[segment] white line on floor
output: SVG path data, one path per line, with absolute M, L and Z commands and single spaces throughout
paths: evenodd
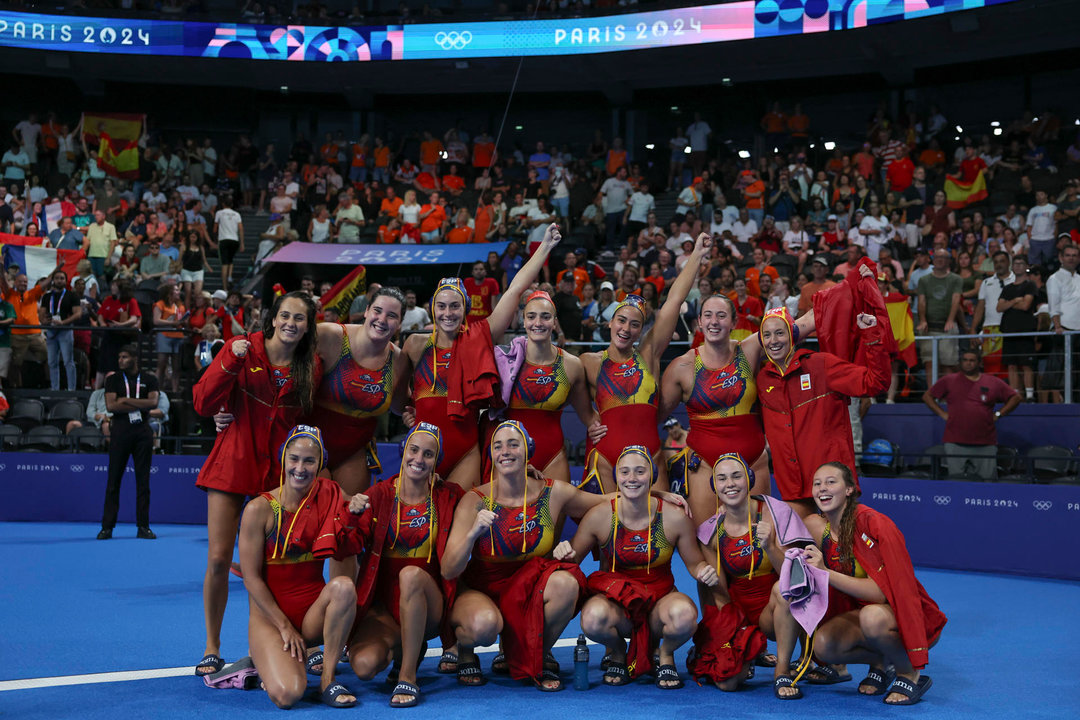
M 0 692 L 55 687 L 91 684 L 120 682 L 190 676 L 194 675 L 194 666 L 99 673 L 0 681 Z M 570 647 L 576 645 L 576 638 L 561 638 L 555 642 L 554 647 Z M 498 652 L 498 644 L 474 649 L 478 654 Z M 430 648 L 424 657 L 439 658 L 442 653 L 440 648 Z M 595 644 L 589 641 L 590 645 Z

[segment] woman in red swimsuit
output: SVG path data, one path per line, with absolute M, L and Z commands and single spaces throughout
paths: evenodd
M 690 422 L 686 454 L 688 497 L 693 515 L 699 523 L 714 514 L 716 497 L 710 489 L 711 469 L 719 457 L 726 453 L 737 453 L 750 462 L 758 480 L 751 492 L 755 494 L 770 494 L 768 459 L 755 379 L 763 355 L 761 345 L 756 335 L 739 342 L 730 338 L 738 320 L 734 303 L 725 295 L 714 295 L 703 300 L 699 310 L 699 326 L 704 336 L 704 344 L 687 352 L 670 363 L 663 375 L 660 414 L 669 415 L 680 401 L 685 402 Z M 814 317 L 811 311 L 796 323 L 802 338 L 814 331 Z
M 522 425 L 516 421 L 505 421 L 496 427 L 490 446 L 493 462 L 493 479 L 468 493 L 459 502 L 441 565 L 443 577 L 452 580 L 461 577 L 463 583 L 449 618 L 460 648 L 457 670 L 459 683 L 470 687 L 485 683 L 474 647 L 493 643 L 502 635 L 506 665 L 514 679 L 532 679 L 543 692 L 563 689 L 550 649 L 575 613 L 584 594 L 584 577 L 576 564 L 557 562 L 548 558 L 556 543 L 556 529 L 564 516 L 579 518 L 605 497 L 581 491 L 566 482 L 529 477 L 527 471 L 534 443 Z
M 466 320 L 469 311 L 468 296 L 459 278 L 445 278 L 440 282 L 431 300 L 431 314 L 434 319 L 434 331 L 429 335 L 413 334 L 403 344 L 404 363 L 401 377 L 410 377 L 412 406 L 403 413 L 406 422 L 423 421 L 440 427 L 443 435 L 443 459 L 436 471 L 440 476 L 467 489 L 472 487 L 481 475 L 481 457 L 479 447 L 479 410 L 490 406 L 498 381 L 492 342 L 501 338 L 516 314 L 520 296 L 534 280 L 552 250 L 562 239 L 554 222 L 546 230 L 539 248 L 522 268 L 487 318 Z
M 776 509 L 768 496 L 750 494 L 755 482 L 754 472 L 743 458 L 736 453 L 721 455 L 712 468 L 713 490 L 716 514 L 701 524 L 698 535 L 706 558 L 725 578 L 726 598 L 722 591 L 709 593 L 711 602 L 719 609 L 727 602 L 733 603 L 738 613 L 767 637 L 774 639 L 772 589 L 779 579 L 776 569 L 782 567 L 786 547 L 781 545 L 776 528 L 781 523 L 786 526 L 793 513 L 785 506 Z M 709 677 L 721 690 L 734 691 L 749 675 L 750 666 L 749 661 L 730 677 Z M 761 653 L 757 658 L 757 664 L 768 667 L 774 667 L 777 659 Z M 783 519 L 775 521 L 773 512 L 783 511 Z M 808 535 L 803 528 L 802 539 L 808 542 Z
M 254 665 L 272 702 L 284 710 L 298 703 L 306 689 L 305 655 L 307 645 L 324 643 L 333 658 L 339 656 L 356 613 L 355 590 L 350 578 L 339 576 L 325 584 L 322 575 L 325 556 L 354 553 L 361 547 L 355 516 L 350 510 L 359 511 L 367 504 L 362 496 L 351 501 L 334 482 L 318 476 L 326 457 L 318 428 L 302 425 L 295 427 L 282 447 L 279 487 L 253 499 L 244 511 L 240 532 L 240 558 L 249 599 L 249 645 Z M 354 694 L 335 680 L 335 662 L 323 663 L 320 686 L 324 703 L 336 707 L 351 707 L 357 703 Z
M 463 492 L 458 485 L 435 480 L 435 468 L 441 456 L 441 433 L 437 427 L 421 422 L 404 439 L 400 472 L 395 477 L 375 483 L 368 494 L 372 512 L 365 514 L 362 527 L 368 552 L 364 557 L 357 586 L 357 619 L 348 643 L 350 663 L 359 678 L 368 680 L 385 668 L 391 655 L 401 658 L 396 683 L 390 702 L 391 707 L 410 707 L 418 703 L 417 669 L 424 642 L 447 627 L 445 622 L 455 597 L 456 583 L 442 580 L 439 563 L 446 546 L 455 507 Z M 444 638 L 447 647 L 453 644 L 453 638 Z
M 916 704 L 933 682 L 920 672 L 928 662 L 928 650 L 936 644 L 947 619 L 915 577 L 902 534 L 888 517 L 857 502 L 860 494 L 850 467 L 831 461 L 821 466 L 813 476 L 812 492 L 819 514 L 804 519 L 818 545 L 806 548 L 806 562 L 829 573 L 829 609 L 813 638 L 813 653 L 820 661 L 833 664 L 866 663 L 871 669 L 857 690 L 864 695 L 883 695 L 886 705 Z M 788 662 L 799 630 L 785 602 L 778 601 L 774 620 L 778 635 L 777 694 L 787 700 L 802 697 L 801 690 L 782 680 L 789 673 Z
M 208 559 L 203 589 L 206 636 L 205 655 L 196 668 L 196 675 L 208 675 L 225 666 L 220 654 L 220 632 L 228 595 L 228 580 L 239 521 L 245 498 L 270 490 L 280 474 L 280 459 L 275 453 L 302 412 L 309 412 L 322 375 L 321 363 L 315 349 L 315 306 L 307 292 L 292 292 L 277 298 L 260 332 L 231 338 L 216 356 L 193 389 L 193 406 L 200 415 L 210 416 L 223 410 L 233 415 L 234 421 L 217 435 L 216 441 L 199 475 L 197 486 L 207 491 Z
M 378 417 L 391 409 L 396 384 L 403 392 L 405 384 L 400 381 L 400 350 L 391 342 L 401 326 L 405 304 L 402 292 L 395 287 L 382 287 L 370 299 L 362 325 L 329 323 L 319 323 L 317 350 L 323 364 L 324 374 L 315 398 L 313 412 L 303 420 L 322 429 L 329 454 L 332 477 L 349 495 L 366 490 L 370 484 L 368 452 L 372 446 Z
M 548 293 L 538 290 L 527 297 L 523 313 L 525 336 L 514 339 L 510 344 L 516 370 L 511 384 L 504 376 L 503 394 L 509 393 L 505 417 L 522 423 L 536 442 L 536 451 L 530 462 L 546 477 L 570 482 L 570 469 L 564 446 L 564 437 L 561 422 L 564 405 L 572 404 L 581 422 L 595 432 L 598 425 L 597 415 L 592 407 L 581 360 L 551 343 L 556 322 L 555 307 Z
M 615 461 L 624 447 L 632 443 L 647 447 L 659 468 L 657 480 L 661 489 L 668 488 L 666 467 L 660 464 L 661 446 L 658 431 L 659 376 L 660 360 L 669 343 L 679 318 L 680 307 L 692 287 L 701 265 L 708 256 L 712 241 L 704 232 L 697 239 L 691 255 L 673 284 L 664 303 L 656 313 L 653 327 L 641 337 L 645 322 L 644 301 L 638 296 L 630 295 L 619 304 L 610 321 L 611 341 L 607 349 L 599 353 L 586 353 L 581 356 L 591 394 L 599 412 L 599 421 L 607 431 L 597 442 L 590 436 L 587 462 L 582 483 L 590 491 L 603 493 L 615 489 L 604 485 L 605 481 L 610 485 Z
M 652 670 L 661 689 L 679 689 L 685 685 L 674 665 L 674 652 L 691 638 L 697 625 L 697 608 L 689 597 L 675 589 L 670 560 L 676 547 L 690 574 L 708 587 L 718 584 L 717 571 L 705 560 L 698 545 L 694 525 L 679 507 L 666 506 L 662 499 L 653 497 L 650 490 L 656 470 L 649 450 L 641 446 L 629 446 L 617 458 L 615 473 L 618 492 L 608 503 L 599 503 L 584 516 L 572 541 L 564 541 L 553 551 L 555 560 L 580 560 L 599 547 L 601 555 L 600 570 L 589 576 L 588 586 L 595 594 L 582 607 L 581 626 L 587 637 L 607 647 L 604 684 L 623 685 Z M 652 669 L 652 652 L 659 648 L 659 666 Z M 630 638 L 629 649 L 624 638 Z

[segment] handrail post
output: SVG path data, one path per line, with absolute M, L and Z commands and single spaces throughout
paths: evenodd
M 1073 403 L 1073 353 L 1072 349 L 1074 336 L 1070 333 L 1064 335 L 1064 400 L 1067 405 Z
M 930 337 L 931 343 L 932 356 L 931 363 L 931 377 L 929 385 L 931 387 L 937 382 L 939 374 L 939 343 L 938 345 L 939 336 L 933 335 Z

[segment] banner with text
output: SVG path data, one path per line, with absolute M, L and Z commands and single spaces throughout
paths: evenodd
M 292 242 L 268 258 L 268 262 L 281 263 L 361 265 L 423 265 L 472 263 L 486 259 L 491 251 L 501 255 L 506 249 L 509 242 L 460 244 L 420 245 L 400 245 L 394 244 L 356 245 Z
M 566 55 L 626 51 L 845 30 L 1009 3 L 1016 0 L 786 0 L 745 0 L 736 2 L 649 12 L 578 18 L 347 27 L 318 25 L 258 25 L 0 12 L 0 46 L 37 50 L 315 62 L 352 62 Z

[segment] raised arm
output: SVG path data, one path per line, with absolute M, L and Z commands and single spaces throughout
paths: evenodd
M 863 345 L 866 349 L 866 366 L 857 365 L 833 355 L 825 354 L 827 359 L 825 367 L 829 389 L 834 390 L 852 397 L 872 397 L 887 389 L 891 380 L 891 363 L 889 355 L 884 348 L 882 328 L 874 316 L 861 313 L 858 317 L 858 326 L 862 335 Z
M 520 295 L 533 283 L 551 252 L 562 239 L 557 224 L 551 222 L 546 229 L 542 243 L 517 274 L 513 281 L 502 296 L 487 320 L 493 339 L 499 339 L 509 326 L 516 314 Z
M 703 232 L 698 236 L 690 258 L 685 264 L 672 286 L 665 301 L 656 313 L 654 325 L 641 344 L 641 350 L 653 366 L 669 345 L 679 317 L 681 306 L 694 284 L 702 262 L 707 256 L 712 240 L 708 234 Z
M 458 503 L 444 554 L 440 561 L 442 576 L 449 580 L 457 578 L 465 570 L 477 539 L 492 526 L 495 517 L 494 513 L 483 507 L 483 501 L 474 493 L 470 492 Z
M 214 358 L 192 390 L 193 405 L 197 413 L 206 417 L 214 415 L 222 406 L 230 395 L 245 364 L 250 344 L 245 336 L 237 336 L 230 339 Z

